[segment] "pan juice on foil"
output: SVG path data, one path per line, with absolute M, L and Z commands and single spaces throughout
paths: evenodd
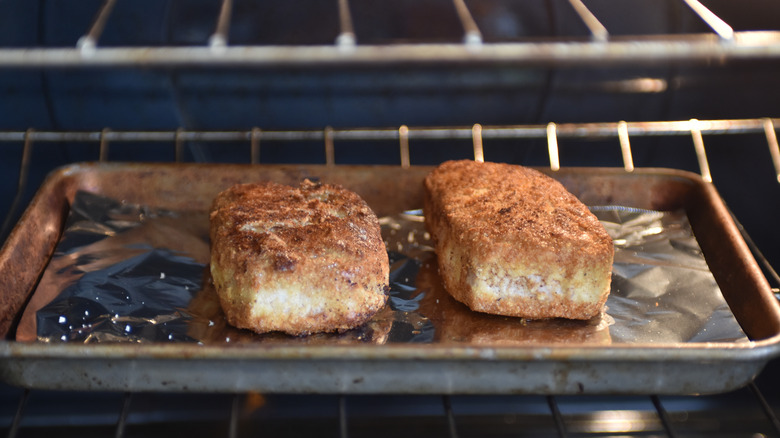
M 82 191 L 74 199 L 63 235 L 18 325 L 18 341 L 65 342 L 187 342 L 210 344 L 253 342 L 294 344 L 407 343 L 461 343 L 471 345 L 517 346 L 538 344 L 605 345 L 640 343 L 719 342 L 744 342 L 748 340 L 729 309 L 703 257 L 683 211 L 661 212 L 610 206 L 590 207 L 613 238 L 615 250 L 611 293 L 603 314 L 586 322 L 557 319 L 533 321 L 474 312 L 450 297 L 442 287 L 431 242 L 419 210 L 380 219 L 390 261 L 390 288 L 387 306 L 362 327 L 343 333 L 328 333 L 297 337 L 276 333 L 258 334 L 227 325 L 209 275 L 208 213 L 170 211 L 129 204 Z

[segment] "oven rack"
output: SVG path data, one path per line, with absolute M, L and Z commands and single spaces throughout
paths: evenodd
M 98 161 L 109 160 L 109 145 L 113 143 L 142 142 L 170 143 L 174 146 L 176 161 L 182 161 L 185 142 L 246 142 L 249 146 L 250 164 L 260 163 L 260 143 L 268 142 L 320 141 L 324 144 L 323 158 L 326 165 L 335 165 L 335 141 L 396 141 L 399 145 L 399 160 L 402 167 L 410 166 L 409 142 L 416 140 L 470 140 L 473 148 L 473 159 L 484 162 L 483 141 L 501 139 L 546 139 L 550 169 L 554 171 L 560 169 L 559 138 L 588 139 L 617 138 L 625 170 L 631 172 L 634 168 L 630 137 L 690 136 L 702 178 L 708 182 L 713 182 L 703 138 L 704 135 L 764 134 L 766 141 L 768 156 L 775 169 L 777 182 L 780 183 L 780 151 L 776 131 L 780 118 L 768 118 L 714 120 L 654 121 L 599 123 L 561 123 L 550 122 L 545 125 L 484 126 L 480 124 L 457 127 L 410 127 L 403 125 L 397 128 L 338 128 L 326 127 L 321 130 L 266 130 L 256 127 L 246 130 L 222 131 L 198 131 L 181 129 L 170 131 L 115 131 L 108 128 L 98 131 L 47 131 L 31 129 L 24 131 L 0 131 L 0 143 L 22 143 L 24 147 L 23 157 L 27 157 L 34 143 L 93 143 L 99 146 Z M 23 158 L 21 175 L 25 174 L 30 161 Z
M 117 0 L 104 0 L 96 9 L 91 23 L 78 38 L 64 46 L 50 47 L 44 44 L 14 45 L 0 47 L 0 68 L 149 67 L 221 67 L 240 66 L 263 67 L 298 67 L 402 64 L 429 65 L 456 63 L 472 65 L 504 63 L 521 64 L 575 64 L 657 62 L 720 62 L 743 59 L 780 59 L 780 31 L 772 29 L 743 29 L 729 23 L 699 0 L 673 0 L 672 7 L 692 13 L 698 25 L 694 32 L 680 33 L 664 30 L 647 33 L 611 33 L 595 9 L 582 0 L 565 0 L 557 8 L 575 17 L 575 27 L 586 29 L 581 32 L 568 29 L 561 36 L 556 29 L 543 36 L 518 35 L 511 38 L 484 37 L 489 24 L 483 23 L 467 0 L 444 0 L 435 4 L 435 16 L 453 15 L 459 23 L 459 38 L 443 42 L 433 36 L 411 41 L 403 36 L 390 40 L 362 43 L 349 0 L 333 1 L 332 44 L 286 44 L 254 42 L 233 44 L 230 39 L 231 24 L 235 21 L 233 0 L 222 0 L 215 16 L 211 18 L 213 32 L 196 43 L 174 44 L 168 42 L 137 44 L 128 39 L 103 45 L 100 39 L 119 17 L 115 17 Z M 756 2 L 743 8 L 760 8 L 761 4 Z M 299 14 L 305 18 L 311 12 L 303 10 Z M 401 16 L 415 13 L 400 10 Z
M 506 396 L 415 396 L 295 395 L 250 393 L 244 394 L 99 393 L 77 394 L 80 402 L 76 407 L 65 402 L 72 393 L 5 389 L 2 413 L 8 438 L 23 436 L 45 436 L 56 431 L 58 436 L 142 436 L 151 437 L 176 435 L 241 437 L 254 435 L 260 431 L 270 436 L 301 436 L 314 434 L 341 438 L 369 436 L 376 438 L 395 436 L 436 436 L 453 438 L 478 436 L 549 437 L 588 436 L 661 437 L 695 436 L 720 437 L 743 436 L 763 437 L 780 435 L 780 422 L 776 415 L 777 401 L 765 397 L 754 383 L 747 388 L 723 395 L 705 396 L 538 396 L 528 395 Z M 83 417 L 76 421 L 69 419 L 70 415 Z
M 635 167 L 630 138 L 689 136 L 702 179 L 712 184 L 713 180 L 704 140 L 704 135 L 763 135 L 767 148 L 767 157 L 773 164 L 776 182 L 780 185 L 780 151 L 776 131 L 780 118 L 768 118 L 740 119 L 661 121 L 598 123 L 550 123 L 543 125 L 486 126 L 481 125 L 440 127 L 409 127 L 405 125 L 395 128 L 338 128 L 327 127 L 321 130 L 266 130 L 256 127 L 247 130 L 225 131 L 192 131 L 181 128 L 174 131 L 114 131 L 108 128 L 97 131 L 0 131 L 0 145 L 22 145 L 16 192 L 0 229 L 0 241 L 4 240 L 15 220 L 27 188 L 34 145 L 44 143 L 84 143 L 96 145 L 98 150 L 92 160 L 109 161 L 111 145 L 146 143 L 160 143 L 172 146 L 174 161 L 179 162 L 184 160 L 186 144 L 190 142 L 221 144 L 228 143 L 248 146 L 247 163 L 260 164 L 261 143 L 322 142 L 322 162 L 327 165 L 336 165 L 336 143 L 375 141 L 396 143 L 398 148 L 398 162 L 401 167 L 409 167 L 411 163 L 410 142 L 421 143 L 432 140 L 456 140 L 470 142 L 474 160 L 485 161 L 484 142 L 498 140 L 540 140 L 546 142 L 549 167 L 553 172 L 561 168 L 558 139 L 578 139 L 582 140 L 607 139 L 614 142 L 620 150 L 622 165 L 626 172 L 632 172 Z M 735 217 L 735 221 L 748 244 L 767 274 L 779 286 L 780 276 Z

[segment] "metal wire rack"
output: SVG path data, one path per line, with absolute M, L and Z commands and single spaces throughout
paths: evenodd
M 437 18 L 452 16 L 460 37 L 443 43 L 434 38 L 412 42 L 402 38 L 390 42 L 362 41 L 353 11 L 356 5 L 344 0 L 333 1 L 333 23 L 319 22 L 320 27 L 331 25 L 332 42 L 323 44 L 266 44 L 259 42 L 233 44 L 230 39 L 234 15 L 234 0 L 223 0 L 212 19 L 211 32 L 197 43 L 179 44 L 166 43 L 138 45 L 128 41 L 103 45 L 100 40 L 115 19 L 117 0 L 104 0 L 95 11 L 91 24 L 69 47 L 28 46 L 0 48 L 0 68 L 57 67 L 107 67 L 129 66 L 162 67 L 227 66 L 278 67 L 282 66 L 363 65 L 414 63 L 418 65 L 437 65 L 443 63 L 581 63 L 609 62 L 626 63 L 668 61 L 722 62 L 731 59 L 775 59 L 780 57 L 780 31 L 761 29 L 738 30 L 698 0 L 680 0 L 672 4 L 693 13 L 701 26 L 692 33 L 655 32 L 650 34 L 612 34 L 594 9 L 581 0 L 562 2 L 567 12 L 577 17 L 579 26 L 586 28 L 584 33 L 546 35 L 542 38 L 515 35 L 511 38 L 492 38 L 484 35 L 491 26 L 475 13 L 476 5 L 464 0 L 441 1 L 435 4 Z M 400 15 L 412 13 L 401 10 Z
M 780 425 L 772 406 L 755 384 L 744 390 L 719 396 L 679 397 L 657 396 L 613 397 L 561 396 L 373 396 L 329 395 L 196 394 L 102 393 L 78 394 L 81 401 L 78 407 L 69 407 L 62 402 L 69 394 L 40 391 L 9 391 L 2 415 L 8 425 L 7 436 L 43 436 L 54 431 L 61 435 L 69 435 L 165 436 L 173 431 L 198 436 L 250 436 L 259 431 L 277 436 L 298 436 L 315 432 L 322 436 L 348 437 L 371 436 L 445 436 L 452 437 L 479 436 L 710 436 L 778 436 Z M 90 409 L 90 418 L 73 421 L 66 416 L 83 414 L 83 409 Z M 57 406 L 55 414 L 50 412 L 52 406 Z
M 472 142 L 475 160 L 484 161 L 483 140 L 500 139 L 547 139 L 549 163 L 551 170 L 560 169 L 560 158 L 557 146 L 558 138 L 618 138 L 625 171 L 634 170 L 630 137 L 663 136 L 690 136 L 698 161 L 702 178 L 712 182 L 702 135 L 765 134 L 767 150 L 780 184 L 780 152 L 776 132 L 776 125 L 780 119 L 765 118 L 757 119 L 703 120 L 599 123 L 572 123 L 558 124 L 551 122 L 545 125 L 485 126 L 478 124 L 468 127 L 410 127 L 403 125 L 397 128 L 372 128 L 338 129 L 327 127 L 321 130 L 264 130 L 258 127 L 240 131 L 190 131 L 182 129 L 171 131 L 114 131 L 109 128 L 98 131 L 69 132 L 57 131 L 0 131 L 0 142 L 23 142 L 26 158 L 33 143 L 70 142 L 94 143 L 99 145 L 98 161 L 108 161 L 109 144 L 127 142 L 160 142 L 174 145 L 176 161 L 181 161 L 183 143 L 188 141 L 207 142 L 247 142 L 250 147 L 250 163 L 260 163 L 260 142 L 322 141 L 324 145 L 324 163 L 335 166 L 334 145 L 335 141 L 397 141 L 400 147 L 399 158 L 402 168 L 410 165 L 409 142 L 415 140 L 468 140 Z M 29 164 L 28 160 L 22 160 L 23 171 Z
M 98 145 L 96 160 L 105 161 L 110 160 L 110 145 L 125 143 L 160 143 L 172 145 L 175 161 L 182 161 L 186 142 L 231 143 L 248 145 L 248 163 L 260 163 L 261 144 L 306 141 L 323 143 L 322 161 L 327 165 L 336 165 L 336 143 L 375 141 L 396 143 L 398 148 L 398 162 L 402 168 L 411 165 L 410 142 L 430 140 L 465 140 L 470 142 L 474 160 L 485 161 L 484 141 L 503 139 L 546 141 L 549 166 L 553 171 L 561 167 L 558 139 L 580 139 L 613 138 L 620 149 L 624 169 L 630 173 L 635 167 L 630 139 L 642 137 L 690 136 L 702 179 L 709 182 L 713 180 L 703 138 L 704 135 L 738 135 L 761 134 L 765 137 L 768 157 L 773 163 L 776 180 L 780 184 L 780 152 L 775 128 L 780 119 L 765 118 L 759 119 L 701 120 L 598 123 L 572 123 L 558 124 L 551 122 L 546 125 L 485 126 L 479 124 L 463 127 L 417 127 L 337 129 L 327 127 L 321 130 L 264 130 L 258 127 L 237 131 L 189 131 L 182 129 L 171 131 L 114 131 L 108 128 L 98 131 L 69 132 L 57 131 L 0 131 L 0 143 L 23 144 L 16 193 L 0 231 L 0 237 L 6 235 L 18 213 L 26 188 L 31 165 L 33 145 L 40 143 L 89 143 Z M 773 278 L 780 284 L 780 277 L 763 256 L 748 235 L 744 233 L 745 238 Z

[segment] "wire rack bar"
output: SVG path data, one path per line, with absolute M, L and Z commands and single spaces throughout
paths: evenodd
M 410 63 L 421 66 L 468 63 L 472 65 L 487 64 L 572 64 L 607 63 L 630 64 L 641 62 L 703 62 L 739 59 L 780 59 L 780 31 L 744 31 L 734 33 L 733 38 L 726 42 L 716 34 L 700 34 L 641 37 L 614 37 L 606 41 L 582 41 L 572 40 L 533 42 L 507 42 L 475 45 L 471 44 L 425 44 L 357 45 L 345 51 L 341 45 L 301 46 L 229 46 L 216 52 L 208 43 L 202 46 L 118 47 L 95 47 L 93 51 L 77 48 L 48 48 L 40 47 L 0 49 L 0 68 L 84 68 L 107 67 L 228 67 L 243 66 L 261 68 L 335 66 L 381 66 Z
M 568 435 L 566 427 L 565 422 L 559 408 L 556 400 L 554 396 L 547 396 L 546 400 L 555 424 L 558 435 L 562 438 L 566 438 Z
M 33 142 L 98 142 L 102 140 L 110 142 L 172 142 L 178 137 L 183 141 L 212 142 L 233 142 L 250 141 L 253 130 L 225 131 L 191 131 L 182 129 L 178 131 L 116 131 L 112 130 L 88 131 L 0 131 L 0 142 L 22 142 L 28 137 Z M 676 121 L 617 122 L 613 123 L 567 123 L 555 124 L 557 138 L 619 138 L 621 129 L 629 136 L 666 136 L 691 135 L 691 120 Z M 451 127 L 425 127 L 385 128 L 332 128 L 328 130 L 334 141 L 354 141 L 399 140 L 402 129 L 410 140 L 437 140 L 458 139 L 469 140 L 473 138 L 473 126 Z M 754 119 L 697 120 L 695 126 L 704 135 L 767 133 L 767 122 L 773 126 L 780 122 L 780 118 L 758 118 Z M 481 130 L 482 139 L 545 139 L 548 135 L 548 125 L 528 125 L 494 126 L 482 125 Z M 325 136 L 324 130 L 262 130 L 263 141 L 323 141 Z
M 217 52 L 224 50 L 228 43 L 228 36 L 232 11 L 232 0 L 222 0 L 220 11 L 215 31 L 209 39 L 209 44 L 212 50 L 219 51 Z
M 21 395 L 19 399 L 15 413 L 7 434 L 7 438 L 15 438 L 18 434 L 20 424 L 26 408 L 30 393 L 30 389 L 25 389 Z
M 348 0 L 338 0 L 338 5 L 340 32 L 336 40 L 336 45 L 343 49 L 352 49 L 357 42 L 352 19 L 349 7 Z
M 712 30 L 722 38 L 726 40 L 731 40 L 734 36 L 733 28 L 715 14 L 698 0 L 683 0 Z
M 116 0 L 105 0 L 98 12 L 88 33 L 80 38 L 77 43 L 77 47 L 83 56 L 89 56 L 95 52 L 99 38 L 102 34 L 109 17 L 115 5 Z
M 602 43 L 607 41 L 609 36 L 607 29 L 605 27 L 598 19 L 587 7 L 581 0 L 569 0 L 570 4 L 580 17 L 583 22 L 590 31 L 592 39 L 597 42 Z
M 624 121 L 620 121 L 617 126 L 618 136 L 621 148 L 621 151 L 624 163 L 624 167 L 627 172 L 632 172 L 634 169 L 633 158 L 630 143 L 628 131 L 628 124 Z
M 104 161 L 108 161 L 109 141 L 107 138 L 108 131 L 109 133 L 111 129 L 105 128 L 101 131 L 100 137 L 99 152 L 99 161 L 103 162 Z
M 458 438 L 458 434 L 450 396 L 446 395 L 442 395 L 442 400 L 444 411 L 445 416 L 447 421 L 448 431 L 448 436 L 451 438 Z
M 127 419 L 129 412 L 131 404 L 132 398 L 132 393 L 126 392 L 123 397 L 122 401 L 122 405 L 119 414 L 115 430 L 115 438 L 123 438 L 126 434 Z
M 238 431 L 240 414 L 241 396 L 240 394 L 234 394 L 232 398 L 231 404 L 231 408 L 228 427 L 228 438 L 237 438 L 239 435 Z
M 655 408 L 666 433 L 669 438 L 676 438 L 677 435 L 671 424 L 668 414 L 662 404 L 659 397 L 655 395 L 650 396 L 652 404 Z
M 400 154 L 401 166 L 406 168 L 410 167 L 411 163 L 410 159 L 409 142 L 409 129 L 406 125 L 402 125 L 398 130 L 399 145 L 400 149 Z
M 252 164 L 256 164 L 260 162 L 260 144 L 262 136 L 262 131 L 259 127 L 254 127 L 251 132 L 250 137 L 250 161 Z
M 772 425 L 776 434 L 780 435 L 780 421 L 772 408 L 769 404 L 761 391 L 755 383 L 751 382 L 748 386 L 755 397 L 761 406 L 763 411 Z
M 25 188 L 26 187 L 29 174 L 33 141 L 32 136 L 33 130 L 27 130 L 23 136 L 23 147 L 22 156 L 20 162 L 20 167 L 19 176 L 17 182 L 16 193 L 12 201 L 7 214 L 0 228 L 0 236 L 5 236 L 12 226 L 13 216 L 20 206 Z
M 468 45 L 477 46 L 482 44 L 482 34 L 478 27 L 476 22 L 473 17 L 464 0 L 453 0 L 456 11 L 464 30 L 464 35 L 463 42 Z
M 780 145 L 779 147 L 774 122 L 770 119 L 764 119 L 764 129 L 773 164 L 776 171 L 778 183 L 780 183 Z
M 184 151 L 184 130 L 180 128 L 175 132 L 174 137 L 174 150 L 175 150 L 174 154 L 176 162 L 181 162 L 183 157 Z
M 329 127 L 326 127 L 323 133 L 324 142 L 325 150 L 325 160 L 326 164 L 330 166 L 335 165 L 335 148 L 334 141 L 333 128 Z
M 712 182 L 712 178 L 704 145 L 702 134 L 698 124 L 698 120 L 692 119 L 690 123 L 689 131 L 691 132 L 694 148 L 699 165 L 701 174 L 703 179 L 708 182 Z
M 757 260 L 763 267 L 768 278 L 774 281 L 775 285 L 780 286 L 780 275 L 769 262 L 742 224 L 733 212 L 729 211 L 731 217 L 738 229 L 741 235 Z M 780 290 L 776 287 L 772 289 L 776 295 L 780 294 Z
M 558 144 L 557 127 L 555 123 L 551 122 L 547 125 L 546 132 L 547 136 L 548 152 L 550 163 L 550 168 L 555 171 L 559 170 L 560 168 L 559 151 Z
M 472 128 L 472 139 L 474 155 L 474 160 L 480 162 L 484 162 L 484 155 L 482 135 L 482 126 L 479 124 L 475 124 Z
M 346 403 L 346 395 L 340 395 L 338 399 L 338 405 L 339 427 L 339 438 L 348 438 L 348 423 Z

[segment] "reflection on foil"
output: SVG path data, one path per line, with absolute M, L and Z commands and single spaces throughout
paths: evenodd
M 748 341 L 725 302 L 693 236 L 684 213 L 646 211 L 617 207 L 592 207 L 616 243 L 612 291 L 604 314 L 589 321 L 548 320 L 538 321 L 476 313 L 450 297 L 442 287 L 434 253 L 419 210 L 380 219 L 390 261 L 390 289 L 387 306 L 364 326 L 344 333 L 294 337 L 279 333 L 258 334 L 229 326 L 225 319 L 208 272 L 208 215 L 204 212 L 173 212 L 126 204 L 81 192 L 76 197 L 60 243 L 18 326 L 18 340 L 52 342 L 195 342 L 205 344 L 246 343 L 294 344 L 407 343 L 459 343 L 471 345 L 601 345 L 638 343 L 719 342 Z
M 51 302 L 37 312 L 38 331 L 48 339 L 58 337 L 62 341 L 81 341 L 85 342 L 108 341 L 191 341 L 191 337 L 186 336 L 187 317 L 180 312 L 192 300 L 192 293 L 200 288 L 199 280 L 204 266 L 187 257 L 182 257 L 163 249 L 150 248 L 142 254 L 116 263 L 106 268 L 84 273 L 78 281 L 69 285 Z
M 615 256 L 613 266 L 612 291 L 607 302 L 608 312 L 616 321 L 610 330 L 614 341 L 635 342 L 742 342 L 748 340 L 728 307 L 696 241 L 684 212 L 657 212 L 623 208 L 596 207 L 592 209 L 607 229 L 615 245 Z

